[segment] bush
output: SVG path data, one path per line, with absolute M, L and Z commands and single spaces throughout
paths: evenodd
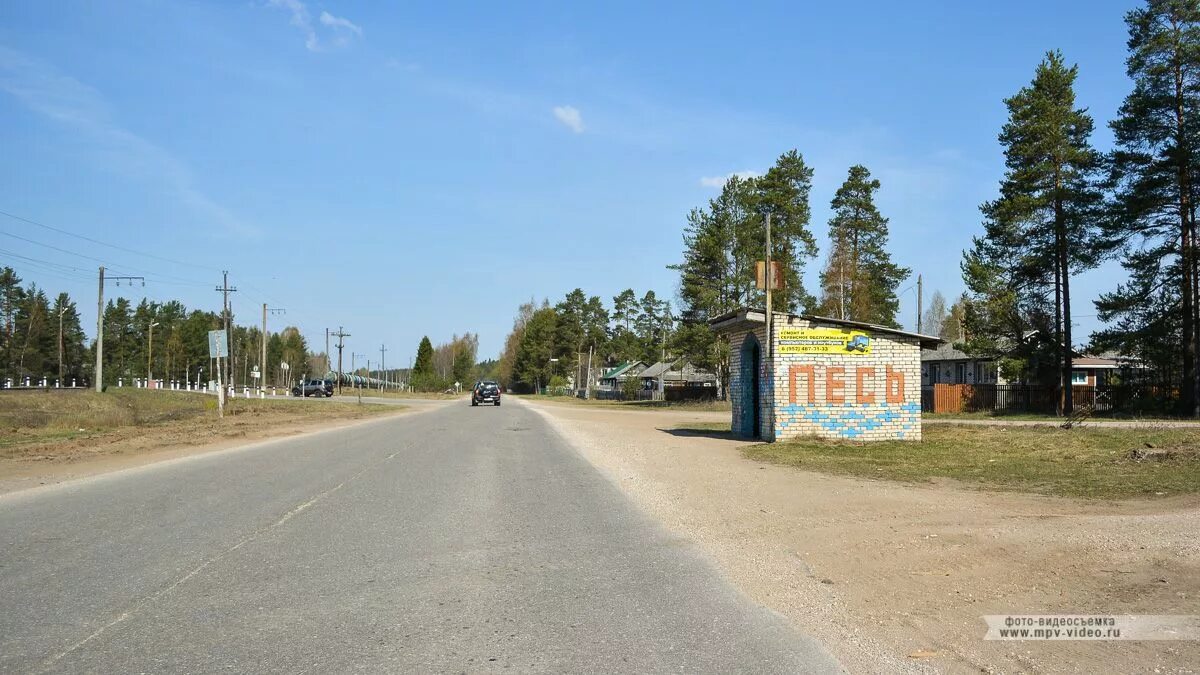
M 624 380 L 622 384 L 622 392 L 625 400 L 634 400 L 638 399 L 642 386 L 640 378 L 630 377 Z

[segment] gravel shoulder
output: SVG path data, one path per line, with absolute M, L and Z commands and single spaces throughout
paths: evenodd
M 755 601 L 783 614 L 802 631 L 822 641 L 853 672 L 1195 672 L 1200 659 L 1200 643 L 1184 642 L 983 642 L 985 614 L 1200 614 L 1200 500 L 1193 496 L 1149 501 L 1099 502 L 971 489 L 946 480 L 917 485 L 827 475 L 746 460 L 739 455 L 745 441 L 673 431 L 682 424 L 728 420 L 728 413 L 622 410 L 527 403 L 548 419 L 588 460 L 663 525 L 697 542 L 735 585 Z

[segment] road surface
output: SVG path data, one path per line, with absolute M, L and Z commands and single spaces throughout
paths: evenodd
M 0 672 L 401 672 L 596 672 L 832 672 L 839 668 L 819 645 L 735 592 L 693 547 L 650 521 L 532 411 L 512 400 L 502 407 L 471 407 L 464 401 L 331 432 L 262 443 L 0 497 Z

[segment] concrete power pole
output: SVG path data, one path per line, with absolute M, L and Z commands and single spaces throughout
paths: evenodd
M 100 393 L 103 389 L 103 329 L 105 268 L 99 266 L 98 301 L 96 351 L 96 360 L 94 372 L 95 384 L 95 392 Z
M 330 333 L 329 328 L 325 328 L 325 350 L 324 354 L 325 358 L 325 370 L 328 372 L 332 370 L 330 356 L 330 345 L 329 341 Z
M 338 332 L 330 334 L 339 338 L 338 344 L 336 346 L 339 352 L 337 374 L 338 372 L 338 389 L 339 395 L 342 391 L 342 381 L 343 377 L 342 368 L 342 353 L 344 346 L 344 337 L 348 337 L 351 335 L 344 332 L 343 328 L 339 326 Z
M 64 373 L 63 364 L 64 349 L 63 334 L 63 316 L 65 311 L 66 305 L 60 303 L 59 313 L 58 346 L 58 386 L 62 387 Z
M 917 283 L 917 319 L 916 323 L 917 327 L 917 333 L 922 333 L 923 294 L 922 277 L 919 273 Z
M 381 355 L 381 378 L 382 382 L 381 387 L 381 391 L 386 389 L 387 381 L 387 376 L 385 356 L 387 350 L 385 345 L 381 345 L 380 351 Z
M 227 369 L 229 377 L 229 384 L 233 385 L 233 368 L 230 366 L 231 362 L 233 342 L 230 329 L 229 292 L 237 292 L 237 288 L 229 287 L 228 282 L 228 271 L 223 271 L 223 281 L 222 286 L 216 288 L 215 291 L 223 293 L 223 324 L 230 353 L 226 358 Z
M 144 287 L 145 282 L 144 277 L 138 276 L 105 277 L 105 269 L 102 265 L 99 269 L 98 294 L 97 335 L 96 342 L 95 389 L 96 393 L 103 392 L 103 344 L 104 286 L 106 280 L 116 281 L 119 287 L 121 280 L 133 281 L 139 279 Z
M 267 327 L 267 317 L 268 313 L 275 314 L 281 314 L 287 311 L 281 308 L 269 308 L 265 302 L 262 307 L 261 357 L 260 366 L 259 386 L 265 391 L 265 383 L 267 368 L 267 340 L 268 336 Z

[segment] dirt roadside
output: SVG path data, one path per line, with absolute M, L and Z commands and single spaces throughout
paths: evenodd
M 0 457 L 0 495 L 35 487 L 53 484 L 168 460 L 227 449 L 255 442 L 337 429 L 439 407 L 443 401 L 412 401 L 413 405 L 397 406 L 372 406 L 369 412 L 353 416 L 324 417 L 310 412 L 227 416 L 223 423 L 211 419 L 185 421 L 148 427 L 125 428 L 107 431 L 99 436 L 22 446 L 18 455 Z
M 1193 673 L 1200 663 L 1200 642 L 1003 642 L 982 640 L 986 614 L 1200 614 L 1200 500 L 1193 497 L 1152 501 L 1104 503 L 977 490 L 947 482 L 915 485 L 824 475 L 742 459 L 742 441 L 668 431 L 680 424 L 728 420 L 728 413 L 623 410 L 532 403 L 582 454 L 647 511 L 670 528 L 697 541 L 733 583 L 755 601 L 782 613 L 801 630 L 824 642 L 851 672 L 1100 672 Z

